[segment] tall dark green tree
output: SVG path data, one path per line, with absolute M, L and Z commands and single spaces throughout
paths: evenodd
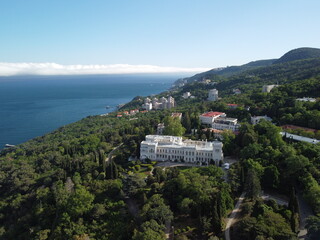
M 259 176 L 258 178 L 256 171 L 253 169 L 249 169 L 247 173 L 246 181 L 245 183 L 245 187 L 246 195 L 248 198 L 255 199 L 258 197 L 261 192 L 261 188 Z
M 186 129 L 186 133 L 191 133 L 191 128 L 192 128 L 191 124 L 191 120 L 190 117 L 189 112 L 186 112 L 183 116 L 182 120 L 182 124 L 185 129 Z

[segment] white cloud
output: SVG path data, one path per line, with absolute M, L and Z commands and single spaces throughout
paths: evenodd
M 164 67 L 149 65 L 134 65 L 124 64 L 102 65 L 64 65 L 53 63 L 0 63 L 0 76 L 28 75 L 70 75 L 93 74 L 120 74 L 143 73 L 190 73 L 201 72 L 209 70 L 208 68 L 188 68 L 168 67 Z

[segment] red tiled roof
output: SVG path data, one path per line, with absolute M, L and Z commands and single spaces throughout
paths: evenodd
M 315 132 L 318 130 L 309 128 L 301 127 L 294 125 L 284 125 L 280 127 L 283 129 L 289 129 L 296 130 L 298 129 L 306 131 Z
M 203 114 L 200 116 L 208 117 L 212 117 L 219 116 L 224 114 L 226 113 L 218 112 L 208 112 Z

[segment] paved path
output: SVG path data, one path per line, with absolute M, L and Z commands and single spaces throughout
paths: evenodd
M 227 222 L 225 230 L 225 238 L 226 240 L 230 240 L 230 229 L 236 216 L 240 211 L 240 207 L 245 197 L 245 192 L 243 192 L 239 198 L 235 206 L 235 207 L 228 218 L 227 217 Z
M 171 238 L 172 240 L 172 232 L 171 221 L 166 221 L 165 224 L 166 227 L 165 232 L 166 239 L 170 240 Z
M 110 158 L 111 159 L 114 152 L 115 151 L 123 145 L 123 143 L 122 143 L 116 147 L 110 152 L 105 160 L 106 164 L 109 160 L 110 162 Z
M 300 230 L 298 236 L 299 239 L 306 239 L 307 229 L 305 228 L 306 220 L 309 216 L 313 215 L 312 209 L 310 207 L 305 201 L 302 196 L 302 194 L 298 192 L 297 195 L 298 200 L 299 204 L 300 212 Z
M 260 197 L 264 200 L 271 200 L 269 199 L 275 200 L 278 205 L 283 205 L 288 206 L 288 201 L 277 196 L 270 194 L 264 194 Z
M 128 197 L 125 200 L 127 204 L 128 208 L 129 211 L 134 218 L 139 222 L 140 222 L 139 212 L 139 208 L 134 200 Z
M 199 165 L 197 164 L 189 163 L 185 163 L 169 162 L 159 162 L 154 166 L 157 167 L 177 167 L 181 166 L 194 167 L 199 167 Z

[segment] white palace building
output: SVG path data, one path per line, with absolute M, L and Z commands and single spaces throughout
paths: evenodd
M 182 161 L 190 163 L 207 164 L 213 160 L 217 166 L 222 159 L 223 160 L 222 142 L 218 141 L 211 142 L 203 141 L 183 140 L 182 137 L 171 136 L 155 135 L 147 135 L 146 140 L 141 142 L 140 155 L 140 160 L 149 159 L 155 161 Z

